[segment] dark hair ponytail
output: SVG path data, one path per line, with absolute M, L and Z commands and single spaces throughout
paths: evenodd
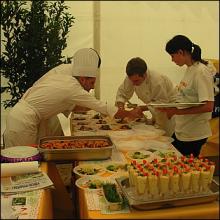
M 201 57 L 201 48 L 197 45 L 192 43 L 192 49 L 191 54 L 192 58 L 194 61 L 198 61 L 206 65 L 208 64 L 208 61 L 203 60 Z
M 191 56 L 194 61 L 198 61 L 206 65 L 208 64 L 208 62 L 202 59 L 201 56 L 201 48 L 197 45 L 193 43 L 192 42 L 190 39 L 183 35 L 177 35 L 172 38 L 172 39 L 168 41 L 165 48 L 167 53 L 171 54 L 175 53 L 179 50 L 187 51 L 187 52 L 191 54 Z

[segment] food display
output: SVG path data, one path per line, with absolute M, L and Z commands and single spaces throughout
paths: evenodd
M 212 181 L 215 168 L 215 164 L 207 159 L 195 158 L 193 156 L 187 157 L 183 156 L 179 157 L 173 154 L 171 155 L 164 155 L 162 160 L 155 159 L 150 162 L 143 160 L 141 163 L 134 160 L 131 164 L 128 170 L 129 172 L 129 179 L 130 185 L 134 187 L 137 194 L 144 194 L 149 197 L 153 198 L 164 197 L 171 195 L 184 194 L 194 193 L 205 192 L 209 191 L 209 186 Z
M 130 126 L 125 124 L 126 125 L 122 125 L 118 128 L 122 130 L 132 129 Z
M 106 140 L 93 140 L 85 139 L 65 140 L 61 140 L 57 139 L 59 140 L 51 140 L 45 141 L 45 142 L 41 144 L 41 148 L 50 149 L 65 149 L 82 148 L 101 148 L 110 146 L 110 143 Z
M 94 176 L 83 176 L 85 177 L 78 178 L 75 183 L 76 186 L 81 189 L 86 190 L 93 190 L 91 191 L 97 190 L 101 190 L 103 185 L 103 184 L 107 183 L 111 183 L 116 182 L 111 179 L 106 177 Z
M 121 172 L 126 172 L 127 170 L 127 166 L 128 164 L 120 162 L 111 162 L 107 163 L 103 165 L 106 170 L 107 171 L 112 173 Z
M 100 175 L 104 173 L 105 171 L 103 167 L 96 164 L 81 164 L 83 165 L 79 165 L 75 167 L 74 166 L 73 172 L 79 176 L 85 176 L 90 175 L 88 176 Z
M 81 126 L 80 127 L 78 130 L 85 131 L 90 131 L 95 130 L 93 128 L 88 126 L 83 125 Z
M 111 125 L 105 124 L 103 125 L 102 125 L 98 128 L 101 130 L 111 130 L 113 129 L 109 126 Z
M 126 155 L 128 159 L 133 160 L 149 159 L 151 158 L 152 154 L 152 152 L 144 150 L 139 150 L 141 151 L 128 151 Z
M 100 119 L 95 123 L 98 124 L 107 124 L 107 122 L 105 121 L 106 120 Z
M 102 114 L 97 113 L 99 114 L 95 114 L 93 117 L 93 119 L 102 119 L 104 118 L 100 115 Z
M 107 207 L 110 211 L 114 211 L 121 210 L 122 208 L 123 201 L 122 197 L 118 191 L 117 188 L 116 184 L 112 183 L 106 183 L 102 185 L 103 193 Z
M 112 150 L 114 146 L 109 136 L 95 136 L 61 136 L 45 137 L 41 139 L 38 148 L 40 152 L 43 156 L 44 160 L 48 161 L 52 160 L 56 161 L 57 160 L 64 160 L 62 161 L 71 160 L 89 160 L 108 159 L 112 154 Z

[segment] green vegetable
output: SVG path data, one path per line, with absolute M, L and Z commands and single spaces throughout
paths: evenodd
M 149 157 L 149 155 L 144 155 L 143 153 L 139 152 L 135 152 L 132 157 L 134 158 L 132 159 L 143 159 Z
M 109 202 L 113 202 L 113 203 L 117 202 L 121 202 L 121 198 L 118 192 L 117 191 L 116 184 L 110 183 L 106 183 L 101 187 L 103 187 L 103 191 L 106 198 Z
M 109 165 L 108 167 L 107 165 L 107 169 L 111 171 L 115 171 L 116 169 L 117 168 L 113 165 Z

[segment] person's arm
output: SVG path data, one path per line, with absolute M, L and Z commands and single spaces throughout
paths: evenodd
M 133 109 L 129 111 L 128 111 L 124 109 L 118 108 L 118 110 L 114 116 L 116 118 L 128 118 L 132 120 L 142 117 L 143 115 L 141 108 L 137 107 Z
M 122 84 L 119 86 L 117 91 L 116 96 L 115 105 L 118 106 L 117 104 L 118 102 L 120 106 L 121 105 L 124 103 L 124 104 L 133 96 L 134 92 L 134 88 L 132 84 L 128 78 L 129 77 L 126 77 Z
M 78 112 L 83 111 L 81 112 L 86 111 L 84 112 L 91 110 L 90 108 L 85 107 L 77 105 L 76 105 L 73 110 L 74 112 Z
M 202 113 L 211 112 L 213 111 L 214 103 L 213 101 L 206 101 L 205 104 L 199 106 L 187 108 L 182 109 L 178 109 L 174 107 L 170 108 L 157 108 L 159 111 L 164 112 L 166 113 L 168 118 L 170 118 L 174 115 L 181 115 L 194 114 L 198 114 Z
M 116 102 L 116 106 L 121 109 L 124 109 L 125 103 L 121 102 Z

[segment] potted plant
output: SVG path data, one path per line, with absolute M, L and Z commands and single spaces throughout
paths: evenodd
M 7 79 L 7 86 L 1 88 L 1 93 L 6 92 L 10 94 L 11 98 L 7 100 L 2 100 L 5 108 L 14 106 L 29 87 L 44 74 L 54 67 L 65 62 L 64 56 L 62 56 L 62 52 L 66 47 L 67 34 L 75 19 L 68 11 L 68 7 L 66 6 L 64 1 L 38 1 L 34 0 L 30 1 L 1 1 L 1 30 L 4 35 L 1 40 L 1 56 L 0 60 L 1 64 L 1 75 Z

